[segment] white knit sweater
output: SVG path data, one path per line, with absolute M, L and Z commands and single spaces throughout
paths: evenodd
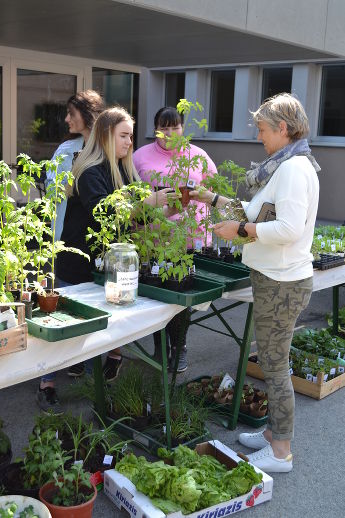
M 319 191 L 319 182 L 316 172 L 306 156 L 294 156 L 280 165 L 273 175 L 268 184 L 258 191 L 248 205 L 244 206 L 249 221 L 254 222 L 264 202 L 275 203 L 277 217 L 275 221 L 260 223 L 256 225 L 257 237 L 256 241 L 243 247 L 243 263 L 272 279 L 279 281 L 293 281 L 307 278 L 313 275 L 311 247 L 318 205 Z

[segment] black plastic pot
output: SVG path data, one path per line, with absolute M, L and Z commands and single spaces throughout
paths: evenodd
M 23 475 L 22 469 L 23 463 L 19 462 L 20 463 L 12 463 L 8 465 L 5 472 L 3 472 L 2 480 L 2 484 L 5 489 L 5 493 L 8 495 L 22 495 L 27 496 L 38 499 L 39 487 L 28 489 L 24 488 Z

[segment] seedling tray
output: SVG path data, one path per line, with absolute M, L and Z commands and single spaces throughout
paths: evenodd
M 130 439 L 143 446 L 147 450 L 148 450 L 156 456 L 158 448 L 167 448 L 167 444 L 160 441 L 161 431 L 156 427 L 150 427 L 143 431 L 139 431 L 121 422 L 114 425 L 114 429 L 118 434 L 119 436 L 126 439 Z M 208 441 L 211 437 L 210 433 L 205 427 L 205 432 L 204 434 L 186 442 L 181 444 L 190 448 L 193 449 L 198 443 Z M 114 420 L 110 417 L 107 417 L 106 420 L 108 425 L 112 424 Z M 173 450 L 178 446 L 176 446 L 169 449 Z
M 230 291 L 245 288 L 250 286 L 249 270 L 232 264 L 217 262 L 211 260 L 203 259 L 199 257 L 195 257 L 196 274 L 199 276 L 209 280 L 221 283 L 225 285 L 225 291 Z
M 193 280 L 193 286 L 190 290 L 183 292 L 178 292 L 166 289 L 162 287 L 157 287 L 147 284 L 139 283 L 138 294 L 142 296 L 168 303 L 175 304 L 187 307 L 214 300 L 221 297 L 225 287 L 224 283 L 215 282 L 196 275 Z
M 231 414 L 232 405 L 228 404 L 220 404 L 216 402 L 210 402 L 205 399 L 204 401 L 204 405 L 212 409 L 215 414 L 219 417 L 219 421 L 223 426 L 228 427 L 228 419 Z M 238 420 L 243 423 L 254 428 L 258 428 L 264 425 L 267 421 L 268 416 L 266 415 L 262 417 L 256 417 L 240 412 L 239 412 L 238 416 Z M 203 375 L 188 381 L 184 385 L 195 382 L 199 382 L 203 379 L 212 378 L 208 375 Z
M 320 259 L 313 261 L 313 267 L 317 269 L 324 270 L 344 265 L 344 257 L 338 256 L 339 255 L 327 254 L 320 254 Z
M 32 313 L 32 319 L 26 319 L 29 334 L 51 342 L 70 338 L 94 332 L 106 328 L 108 324 L 108 318 L 112 315 L 109 312 L 78 302 L 67 297 L 60 296 L 56 311 L 49 314 L 41 312 L 40 309 L 35 309 Z
M 322 399 L 328 395 L 345 386 L 345 373 L 338 376 L 324 383 L 324 373 L 320 371 L 317 375 L 317 384 L 305 379 L 291 374 L 291 379 L 294 389 L 294 391 L 300 393 L 318 400 Z M 249 360 L 247 366 L 246 374 L 258 379 L 264 379 L 264 374 L 259 364 L 250 359 L 257 357 L 257 353 L 255 352 L 249 355 Z

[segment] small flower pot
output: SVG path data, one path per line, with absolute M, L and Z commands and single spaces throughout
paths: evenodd
M 51 313 L 55 311 L 56 310 L 59 298 L 59 294 L 54 292 L 55 293 L 48 293 L 44 296 L 42 295 L 38 295 L 37 297 L 39 306 L 41 311 L 47 313 Z
M 23 465 L 23 462 L 18 462 L 16 463 L 12 463 L 8 465 L 5 471 L 3 471 L 2 480 L 1 482 L 5 489 L 6 494 L 11 495 L 22 495 L 38 499 L 39 487 L 35 487 L 28 489 L 24 487 L 23 473 L 22 469 Z
M 202 394 L 202 387 L 200 383 L 194 382 L 192 382 L 187 384 L 187 390 L 190 395 L 195 396 L 201 396 Z
M 242 403 L 240 405 L 240 412 L 245 414 L 249 414 L 250 412 L 250 404 Z
M 41 487 L 39 491 L 39 496 L 40 500 L 44 503 L 49 510 L 51 514 L 52 518 L 92 518 L 92 513 L 95 500 L 97 495 L 97 491 L 96 487 L 92 483 L 92 488 L 85 487 L 84 490 L 87 494 L 93 492 L 93 495 L 91 499 L 85 503 L 75 506 L 68 507 L 58 506 L 51 503 L 51 501 L 55 495 L 59 491 L 56 487 L 54 482 L 49 482 Z
M 252 415 L 254 417 L 264 417 L 267 413 L 267 405 L 263 406 L 262 407 L 262 402 L 259 402 L 257 403 L 254 402 L 250 404 L 250 415 Z
M 182 207 L 185 207 L 189 205 L 190 199 L 189 193 L 192 189 L 186 186 L 181 186 L 183 187 L 179 187 L 182 197 L 181 200 Z

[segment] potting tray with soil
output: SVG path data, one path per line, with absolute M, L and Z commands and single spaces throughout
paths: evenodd
M 192 285 L 188 290 L 179 292 L 170 290 L 163 287 L 159 287 L 141 283 L 139 282 L 138 294 L 141 296 L 146 297 L 168 303 L 175 304 L 187 307 L 214 300 L 221 297 L 225 287 L 222 281 L 221 283 L 206 279 L 197 275 L 194 275 L 192 281 Z
M 344 256 L 339 256 L 341 255 L 326 253 L 320 253 L 320 258 L 313 261 L 313 267 L 316 269 L 325 270 L 336 267 L 345 265 L 344 264 Z
M 36 309 L 32 312 L 32 318 L 27 320 L 29 334 L 48 341 L 57 341 L 70 338 L 97 331 L 106 328 L 108 324 L 108 319 L 112 314 L 105 311 L 83 303 L 78 302 L 67 297 L 60 296 L 57 309 L 56 311 L 48 314 Z
M 139 430 L 130 426 L 130 420 L 127 425 L 122 422 L 118 422 L 114 427 L 114 431 L 121 437 L 130 439 L 143 446 L 156 456 L 157 448 L 167 448 L 167 444 L 164 438 L 163 426 L 157 426 L 148 424 L 147 428 Z M 173 450 L 180 444 L 193 448 L 199 443 L 211 438 L 210 432 L 205 428 L 204 434 L 193 438 L 186 438 L 183 440 L 175 441 L 172 436 L 172 445 L 171 449 Z M 109 425 L 113 423 L 113 418 L 110 413 L 107 417 L 107 424 Z
M 244 268 L 239 267 L 234 264 L 222 263 L 209 260 L 199 257 L 195 257 L 196 274 L 201 277 L 207 278 L 209 280 L 221 283 L 225 285 L 225 291 L 228 291 L 240 289 L 250 286 L 250 282 L 249 271 L 246 267 Z
M 222 380 L 222 376 L 214 376 L 204 375 L 190 381 L 186 384 L 187 392 L 197 398 L 202 400 L 206 407 L 212 408 L 222 422 L 222 417 L 226 418 L 231 410 L 233 392 L 232 388 L 222 390 L 220 393 L 218 389 Z M 263 425 L 267 422 L 267 394 L 259 389 L 252 388 L 252 394 L 246 394 L 251 388 L 250 385 L 244 385 L 243 390 L 244 397 L 240 407 L 239 416 L 240 421 L 252 427 L 257 428 Z M 223 424 L 226 426 L 226 419 Z M 262 404 L 266 401 L 266 405 Z M 261 405 L 264 408 L 260 409 Z

